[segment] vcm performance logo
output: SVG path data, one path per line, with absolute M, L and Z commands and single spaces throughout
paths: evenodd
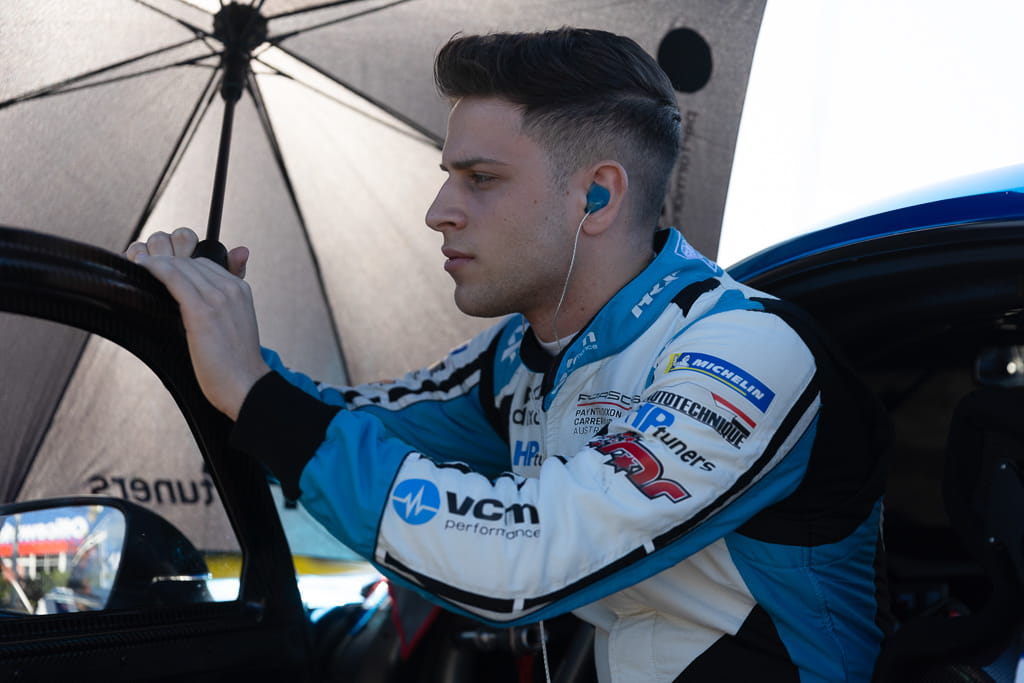
M 715 356 L 707 354 L 686 352 L 672 354 L 665 372 L 687 371 L 699 373 L 719 382 L 743 396 L 762 412 L 766 412 L 775 396 L 774 391 L 752 375 L 732 364 Z
M 431 481 L 420 479 L 408 479 L 398 484 L 392 494 L 391 501 L 394 509 L 403 520 L 412 525 L 420 525 L 430 521 L 438 512 L 440 508 L 440 496 L 437 488 Z

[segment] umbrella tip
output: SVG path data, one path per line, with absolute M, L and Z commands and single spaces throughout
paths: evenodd
M 224 74 L 221 89 L 223 97 L 227 100 L 238 101 L 245 86 L 252 49 L 263 43 L 267 36 L 267 20 L 255 7 L 232 2 L 222 7 L 214 17 L 214 37 L 221 41 L 225 47 L 222 59 Z
M 267 20 L 255 7 L 232 2 L 222 7 L 214 17 L 214 37 L 221 41 L 228 50 L 237 49 L 247 52 L 264 42 L 267 36 Z

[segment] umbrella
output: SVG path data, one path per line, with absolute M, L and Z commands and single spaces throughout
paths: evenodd
M 0 6 L 0 224 L 47 232 L 115 251 L 155 230 L 186 225 L 252 249 L 248 279 L 254 289 L 263 342 L 312 375 L 330 382 L 359 382 L 389 377 L 427 364 L 488 322 L 466 318 L 451 303 L 451 283 L 440 267 L 439 238 L 422 226 L 422 217 L 443 177 L 437 169 L 447 107 L 432 89 L 433 53 L 451 34 L 580 25 L 626 33 L 659 58 L 679 91 L 686 135 L 664 222 L 684 225 L 693 244 L 714 255 L 744 93 L 764 3 L 744 0 L 710 3 L 699 0 L 349 0 L 266 0 L 247 6 L 177 0 L 53 0 Z M 217 504 L 216 492 L 183 422 L 155 377 L 113 343 L 61 326 L 9 316 L 0 319 L 0 434 L 0 495 L 6 500 L 81 493 L 116 495 L 150 506 L 183 529 L 203 548 L 233 550 L 233 535 Z

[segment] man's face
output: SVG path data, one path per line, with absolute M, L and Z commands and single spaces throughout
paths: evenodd
M 449 174 L 426 215 L 427 225 L 443 234 L 444 267 L 456 283 L 455 300 L 460 310 L 471 315 L 488 317 L 523 312 L 544 338 L 564 286 L 578 217 L 571 218 L 568 193 L 555 188 L 545 151 L 520 131 L 521 113 L 516 107 L 502 100 L 491 98 L 464 98 L 454 106 L 449 116 L 447 137 L 442 153 L 442 168 Z

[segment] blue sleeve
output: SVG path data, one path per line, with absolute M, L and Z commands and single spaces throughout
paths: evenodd
M 320 383 L 287 368 L 275 352 L 264 349 L 264 359 L 272 369 L 295 387 L 329 405 L 372 414 L 379 419 L 388 433 L 408 443 L 437 462 L 459 461 L 491 478 L 509 469 L 508 444 L 503 432 L 503 418 L 495 408 L 492 394 L 494 358 L 497 343 L 508 335 L 508 321 L 503 321 L 456 349 L 430 368 L 414 371 L 398 379 L 355 386 L 333 386 Z
M 341 412 L 363 414 L 376 420 L 375 428 L 440 463 L 459 462 L 491 478 L 509 468 L 508 446 L 501 430 L 502 419 L 494 405 L 492 386 L 495 348 L 507 324 L 501 323 L 453 351 L 431 368 L 411 372 L 397 380 L 354 386 L 334 386 L 321 383 L 287 368 L 278 354 L 265 348 L 262 355 L 272 371 L 252 388 L 243 405 L 231 439 L 234 445 L 260 459 L 281 483 L 285 495 L 293 500 L 299 495 L 298 476 L 326 437 L 328 424 Z

